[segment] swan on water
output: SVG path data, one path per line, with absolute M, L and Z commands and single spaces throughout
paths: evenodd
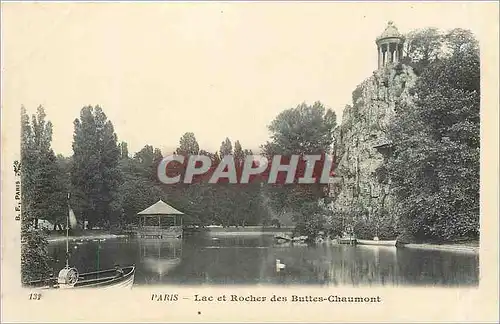
M 286 265 L 284 263 L 280 263 L 282 262 L 278 259 L 276 259 L 276 271 L 278 272 L 283 269 L 284 269 Z

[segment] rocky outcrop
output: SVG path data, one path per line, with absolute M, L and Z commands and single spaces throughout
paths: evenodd
M 384 164 L 391 153 L 391 146 L 387 137 L 388 127 L 395 113 L 395 107 L 399 102 L 404 101 L 411 103 L 411 95 L 409 90 L 415 83 L 417 78 L 410 67 L 401 64 L 397 64 L 380 69 L 358 86 L 353 93 L 353 105 L 345 107 L 341 125 L 337 128 L 335 137 L 336 173 L 338 180 L 331 188 L 334 209 L 337 213 L 346 215 L 346 225 L 353 225 L 359 220 L 380 222 L 381 218 L 390 217 L 391 203 L 391 193 L 389 189 L 389 182 L 383 168 Z

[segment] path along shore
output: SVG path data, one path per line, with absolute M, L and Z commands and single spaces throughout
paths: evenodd
M 425 244 L 405 244 L 403 248 L 421 249 L 425 250 L 446 251 L 455 252 L 470 253 L 479 254 L 479 246 L 474 246 L 459 244 L 429 244 L 423 243 Z

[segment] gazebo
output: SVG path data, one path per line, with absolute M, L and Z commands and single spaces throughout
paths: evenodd
M 139 224 L 137 232 L 137 236 L 140 238 L 155 238 L 159 239 L 168 238 L 182 238 L 182 216 L 184 214 L 161 200 L 158 201 L 158 202 L 138 213 L 139 219 Z

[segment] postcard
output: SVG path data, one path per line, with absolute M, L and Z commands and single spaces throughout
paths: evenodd
M 499 2 L 201 2 L 2 2 L 2 226 L 2 322 L 340 322 L 498 322 L 498 140 Z

